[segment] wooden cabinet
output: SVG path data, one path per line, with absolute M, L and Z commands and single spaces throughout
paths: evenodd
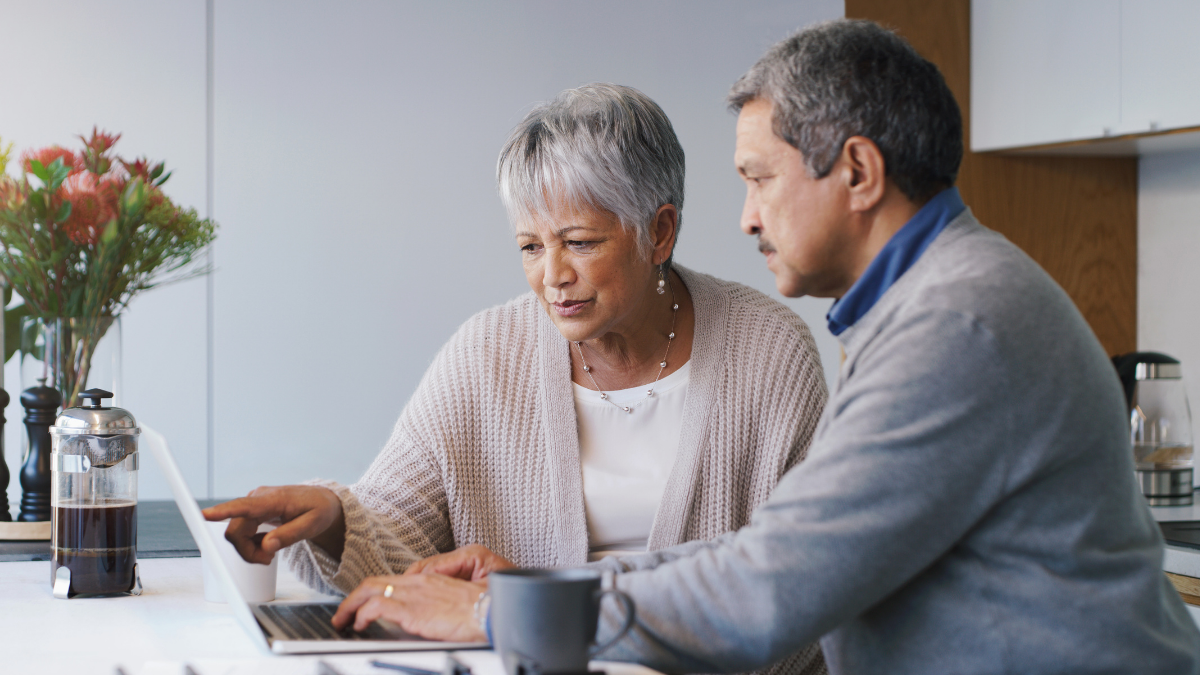
M 1097 141 L 1138 153 L 1148 146 L 1110 142 L 1200 127 L 1200 43 L 1194 37 L 1200 22 L 1200 3 L 1193 0 L 973 0 L 971 27 L 972 110 L 974 115 L 970 143 L 974 151 L 1013 149 L 1070 144 L 1085 153 L 1096 151 L 1085 142 Z M 1172 149 L 1172 142 L 1158 141 L 1153 149 Z M 1179 138 L 1177 145 L 1191 147 L 1195 139 Z
M 966 151 L 956 182 L 964 199 L 982 223 L 1006 236 L 1039 263 L 1069 294 L 1110 356 L 1137 349 L 1137 229 L 1138 161 L 1135 157 L 1022 156 L 1006 153 L 981 153 Z M 917 51 L 937 65 L 961 106 L 968 135 L 978 119 L 971 95 L 970 30 L 972 6 L 970 0 L 845 0 L 846 17 L 873 20 L 896 29 Z

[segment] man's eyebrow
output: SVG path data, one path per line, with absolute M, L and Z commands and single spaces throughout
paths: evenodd
M 763 163 L 759 157 L 746 157 L 736 161 L 735 166 L 740 173 L 745 173 L 761 171 L 763 166 Z

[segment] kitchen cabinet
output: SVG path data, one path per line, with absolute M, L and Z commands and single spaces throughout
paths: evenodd
M 1200 133 L 1180 134 L 1175 132 L 1200 128 L 1200 46 L 1193 35 L 1200 22 L 1200 4 L 1194 0 L 973 0 L 971 7 L 971 146 L 974 151 L 1031 149 L 1080 154 L 1126 154 L 1193 147 L 1200 143 Z
M 1195 0 L 1123 0 L 1121 9 L 1122 45 L 1121 75 L 1122 107 L 1120 133 L 1138 133 L 1200 126 L 1200 42 L 1195 37 L 1200 24 L 1200 3 Z

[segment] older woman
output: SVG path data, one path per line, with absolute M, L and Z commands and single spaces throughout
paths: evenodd
M 672 264 L 684 194 L 684 155 L 666 115 L 648 96 L 627 87 L 596 84 L 564 92 L 551 103 L 538 106 L 514 129 L 499 158 L 498 179 L 531 292 L 470 318 L 440 351 L 401 415 L 385 448 L 357 483 L 259 488 L 251 496 L 206 510 L 210 520 L 234 517 L 227 536 L 248 560 L 265 562 L 285 546 L 292 569 L 309 585 L 326 592 L 347 593 L 369 577 L 401 573 L 414 561 L 468 544 L 481 544 L 521 566 L 577 565 L 608 553 L 654 550 L 740 528 L 785 472 L 803 457 L 827 397 L 819 359 L 808 329 L 792 311 L 756 291 Z M 283 523 L 266 537 L 253 536 L 259 521 Z

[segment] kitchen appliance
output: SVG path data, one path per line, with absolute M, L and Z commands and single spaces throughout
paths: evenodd
M 113 393 L 91 388 L 79 395 L 84 405 L 63 410 L 51 428 L 52 512 L 52 551 L 51 582 L 55 598 L 128 593 L 140 596 L 141 586 L 136 561 L 138 438 L 141 433 L 133 416 L 125 409 L 102 406 L 103 399 L 112 398 Z
M 1138 352 L 1114 357 L 1113 361 L 1124 386 L 1129 413 L 1131 442 L 1137 476 L 1142 492 L 1151 506 L 1170 506 L 1189 505 L 1193 503 L 1193 443 L 1191 415 L 1179 361 L 1169 356 L 1154 352 Z

